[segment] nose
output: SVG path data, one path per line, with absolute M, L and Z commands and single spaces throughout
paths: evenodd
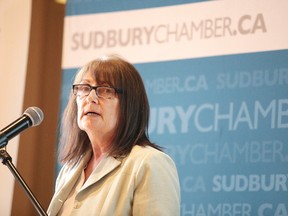
M 96 90 L 94 89 L 92 89 L 89 94 L 88 94 L 86 98 L 88 102 L 93 102 L 98 103 L 99 102 L 99 98 L 97 94 L 96 95 Z

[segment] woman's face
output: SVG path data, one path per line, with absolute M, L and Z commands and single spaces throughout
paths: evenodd
M 115 96 L 108 99 L 102 98 L 97 96 L 95 90 L 93 89 L 88 96 L 81 97 L 77 96 L 76 100 L 77 104 L 77 121 L 79 128 L 87 133 L 92 143 L 94 138 L 98 141 L 103 142 L 108 141 L 114 133 L 117 122 L 119 110 L 119 98 L 116 93 Z M 92 86 L 99 86 L 100 84 L 96 82 L 89 72 L 83 78 L 79 84 L 88 84 Z M 101 86 L 108 86 L 110 85 L 101 84 Z

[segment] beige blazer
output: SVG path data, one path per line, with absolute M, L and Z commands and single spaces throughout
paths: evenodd
M 97 167 L 90 176 L 84 186 L 78 191 L 73 206 L 72 215 L 86 216 L 90 215 L 97 216 L 176 216 L 180 215 L 180 194 L 178 174 L 174 163 L 168 155 L 151 147 L 141 147 L 136 145 L 127 157 L 120 159 L 116 159 L 110 156 L 103 158 Z M 52 199 L 47 212 L 51 216 L 56 216 L 79 177 L 90 158 L 90 154 L 85 154 L 73 168 L 67 165 L 63 166 L 57 178 L 55 194 Z

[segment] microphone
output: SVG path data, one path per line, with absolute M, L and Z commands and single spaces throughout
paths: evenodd
M 22 116 L 4 128 L 0 131 L 0 148 L 1 148 L 7 145 L 8 141 L 14 137 L 27 128 L 39 125 L 42 121 L 44 117 L 44 115 L 41 109 L 37 107 L 30 107 L 25 110 L 25 111 Z

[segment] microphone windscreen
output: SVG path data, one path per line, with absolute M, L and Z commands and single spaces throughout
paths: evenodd
M 26 115 L 31 119 L 32 123 L 31 127 L 32 126 L 36 126 L 38 125 L 43 121 L 44 115 L 41 109 L 37 107 L 30 107 L 26 109 L 24 113 Z

